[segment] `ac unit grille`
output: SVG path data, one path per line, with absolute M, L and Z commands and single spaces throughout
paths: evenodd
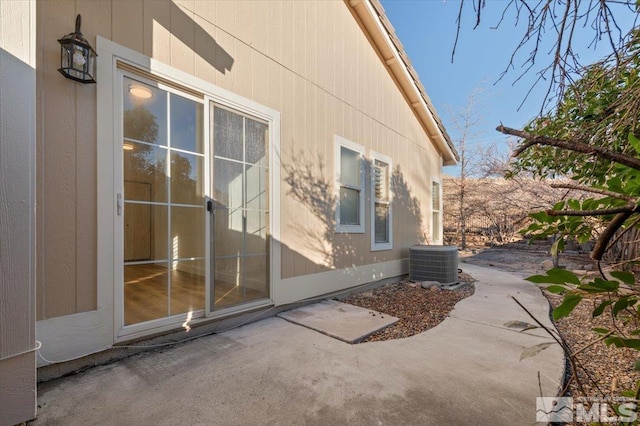
M 414 282 L 429 281 L 436 281 L 444 285 L 452 285 L 458 283 L 458 254 L 457 247 L 453 246 L 439 246 L 415 245 L 410 248 L 410 270 L 409 279 Z

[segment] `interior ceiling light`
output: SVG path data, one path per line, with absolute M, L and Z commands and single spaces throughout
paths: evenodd
M 151 98 L 153 94 L 150 88 L 140 85 L 135 85 L 131 84 L 133 85 L 129 85 L 129 92 L 134 96 L 142 99 L 146 99 Z

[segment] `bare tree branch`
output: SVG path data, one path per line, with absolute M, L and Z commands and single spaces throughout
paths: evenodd
M 609 251 L 609 249 L 613 246 L 630 230 L 637 226 L 640 222 L 640 217 L 639 217 L 628 226 L 625 230 L 618 234 L 614 240 L 609 244 L 608 245 L 605 251 Z
M 514 296 L 510 296 L 529 316 L 531 318 L 555 340 L 561 347 L 567 357 L 572 371 L 573 377 L 576 381 L 576 383 L 581 391 L 586 395 L 586 392 L 581 381 L 578 373 L 576 359 L 571 352 L 570 347 L 563 337 L 559 334 L 554 333 L 551 329 L 543 324 L 520 302 Z M 569 385 L 568 382 L 564 390 L 563 388 L 562 394 L 564 395 Z M 596 385 L 597 387 L 597 382 L 592 379 Z M 583 371 L 587 372 L 583 367 Z
M 611 191 L 603 189 L 590 187 L 590 186 L 573 183 L 554 183 L 549 185 L 553 188 L 559 188 L 577 190 L 586 192 L 595 193 L 627 201 L 635 201 L 636 198 L 625 195 Z
M 602 158 L 608 160 L 627 166 L 636 170 L 640 170 L 640 158 L 636 158 L 631 156 L 619 153 L 600 146 L 590 145 L 582 142 L 571 140 L 561 140 L 532 134 L 528 132 L 506 127 L 501 125 L 496 128 L 500 133 L 516 136 L 525 139 L 525 142 L 514 151 L 511 156 L 516 157 L 531 146 L 538 145 L 558 147 L 572 151 L 590 155 L 597 155 Z
M 634 212 L 634 205 L 628 205 L 623 207 L 607 209 L 589 210 L 556 210 L 550 209 L 545 211 L 546 214 L 553 217 L 560 216 L 577 216 L 581 217 L 594 216 L 599 216 L 629 212 L 632 213 Z
M 591 258 L 598 261 L 602 259 L 602 257 L 606 251 L 609 242 L 613 237 L 617 231 L 633 213 L 633 211 L 625 211 L 617 214 L 600 235 L 591 253 Z
M 581 63 L 580 52 L 574 50 L 574 44 L 585 31 L 591 31 L 595 35 L 586 48 L 594 50 L 603 38 L 607 41 L 610 53 L 603 55 L 618 64 L 625 44 L 628 31 L 635 27 L 639 18 L 634 0 L 510 0 L 503 3 L 502 11 L 497 13 L 497 24 L 490 25 L 490 29 L 498 29 L 509 18 L 513 19 L 514 26 L 525 26 L 524 33 L 512 51 L 507 63 L 497 81 L 501 81 L 509 71 L 519 68 L 514 84 L 538 65 L 540 56 L 544 58 L 539 69 L 535 73 L 538 77 L 532 85 L 544 84 L 548 85 L 541 107 L 540 114 L 555 99 L 560 100 L 566 88 L 573 80 L 573 76 L 581 70 L 585 64 Z M 487 4 L 495 5 L 499 3 L 482 0 L 461 0 L 456 21 L 456 34 L 451 56 L 453 62 L 460 38 L 465 7 L 471 7 L 473 12 L 473 29 L 479 28 L 482 19 L 490 12 L 485 10 Z M 636 15 L 630 28 L 620 28 L 616 18 L 626 13 L 631 13 Z M 614 10 L 609 6 L 614 3 L 621 6 Z M 541 50 L 547 46 L 551 46 L 549 53 Z M 546 59 L 546 54 L 550 54 L 550 59 Z
M 459 7 L 458 14 L 456 20 L 456 34 L 453 47 L 452 50 L 451 59 L 451 63 L 453 63 L 460 34 L 462 23 L 462 15 L 464 8 L 465 2 L 466 1 L 462 0 Z

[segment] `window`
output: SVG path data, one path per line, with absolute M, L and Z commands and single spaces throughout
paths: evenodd
M 440 240 L 440 236 L 441 222 L 440 217 L 441 207 L 440 184 L 437 182 L 432 182 L 432 241 L 436 242 Z
M 379 250 L 387 250 L 392 248 L 391 203 L 392 196 L 390 187 L 391 159 L 378 153 L 372 152 L 372 171 L 371 212 L 373 225 L 371 229 L 371 247 L 372 251 Z
M 335 136 L 336 151 L 337 195 L 336 218 L 336 232 L 355 233 L 364 233 L 364 179 L 363 156 L 364 148 L 343 138 Z

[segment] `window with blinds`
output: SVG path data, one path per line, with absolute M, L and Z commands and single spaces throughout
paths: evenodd
M 432 182 L 432 241 L 436 242 L 440 240 L 441 220 L 441 203 L 440 184 L 437 182 Z
M 391 191 L 390 187 L 391 179 L 391 161 L 389 158 L 377 153 L 372 152 L 372 197 L 371 195 L 372 209 L 371 214 L 373 223 L 371 228 L 372 236 L 372 250 L 383 250 L 392 248 L 391 203 Z

